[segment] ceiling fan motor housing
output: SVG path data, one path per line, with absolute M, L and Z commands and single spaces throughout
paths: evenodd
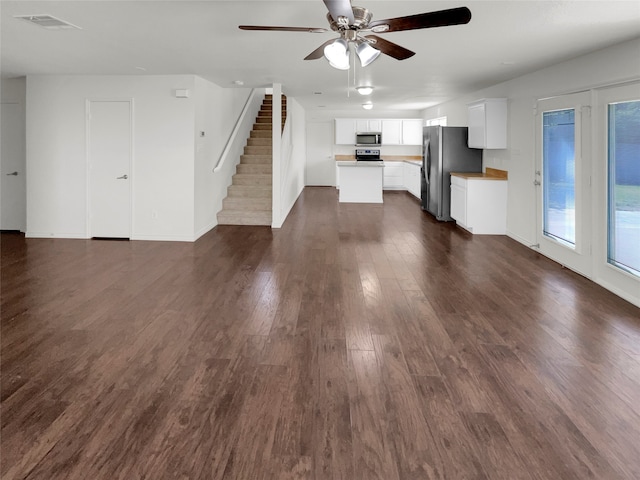
M 334 20 L 330 13 L 327 13 L 327 19 L 332 30 L 337 31 L 343 31 L 347 29 L 356 30 L 367 28 L 372 18 L 372 13 L 367 9 L 363 7 L 353 6 L 354 23 L 350 25 Z

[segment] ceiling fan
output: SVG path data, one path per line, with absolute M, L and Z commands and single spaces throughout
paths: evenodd
M 416 53 L 372 33 L 379 34 L 384 33 L 465 24 L 471 20 L 471 11 L 466 7 L 462 7 L 401 17 L 372 21 L 372 13 L 366 8 L 351 5 L 351 0 L 322 0 L 328 10 L 327 19 L 331 29 L 341 36 L 337 39 L 330 39 L 308 55 L 305 60 L 319 59 L 324 55 L 333 67 L 344 70 L 349 69 L 349 45 L 354 44 L 358 56 L 363 67 L 369 65 L 382 53 L 399 60 L 405 60 Z M 317 33 L 327 32 L 327 28 L 270 26 L 239 25 L 240 30 L 283 31 Z

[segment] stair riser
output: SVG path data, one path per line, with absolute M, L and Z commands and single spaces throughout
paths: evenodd
M 265 138 L 271 140 L 272 138 L 272 134 L 271 130 L 254 130 L 250 132 L 250 138 Z
M 253 126 L 253 130 L 267 131 L 271 131 L 272 129 L 272 124 L 270 123 L 255 123 Z
M 271 213 L 258 216 L 259 215 L 247 215 L 242 212 L 229 214 L 221 212 L 218 215 L 218 224 L 223 225 L 238 225 L 271 226 Z
M 272 179 L 271 175 L 237 174 L 233 176 L 233 185 L 258 186 L 268 186 L 272 185 Z
M 271 175 L 272 171 L 272 167 L 271 164 L 238 164 L 236 168 L 236 174 L 245 174 L 256 175 L 260 174 L 267 175 Z
M 247 142 L 247 146 L 260 146 L 271 147 L 272 145 L 272 138 L 270 137 L 268 138 L 249 138 Z
M 228 187 L 228 197 L 260 198 L 266 198 L 270 199 L 272 195 L 271 187 L 267 187 L 261 186 L 260 187 L 252 186 L 232 185 Z
M 271 155 L 241 155 L 241 164 L 256 165 L 272 165 L 272 159 Z
M 244 149 L 244 154 L 247 155 L 271 155 L 272 151 L 272 150 L 271 146 L 245 146 Z
M 272 211 L 271 198 L 261 198 L 257 199 L 253 198 L 237 197 L 226 197 L 223 202 L 223 209 L 228 210 L 245 211 Z

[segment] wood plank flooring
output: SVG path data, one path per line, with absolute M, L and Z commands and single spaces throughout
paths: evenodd
M 301 480 L 558 479 L 640 479 L 640 309 L 504 236 L 472 236 L 451 224 L 441 224 L 421 211 L 416 200 L 404 192 L 386 193 L 384 205 L 338 205 L 335 188 L 306 188 L 281 230 L 258 227 L 219 226 L 195 243 L 142 242 L 29 239 L 13 234 L 2 234 L 1 479 Z

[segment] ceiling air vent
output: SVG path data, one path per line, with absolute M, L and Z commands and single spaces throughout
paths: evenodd
M 39 15 L 18 15 L 13 18 L 24 20 L 47 29 L 53 30 L 66 29 L 81 29 L 81 27 L 72 24 L 50 15 L 44 14 Z

